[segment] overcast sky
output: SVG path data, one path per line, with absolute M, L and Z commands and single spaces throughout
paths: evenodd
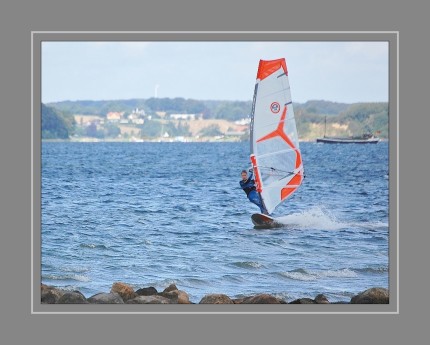
M 287 63 L 292 97 L 294 102 L 304 103 L 309 100 L 323 100 L 348 103 L 363 102 L 388 102 L 388 42 L 382 42 L 54 42 L 44 41 L 42 45 L 42 102 L 46 103 L 67 100 L 106 100 L 159 97 L 179 97 L 201 100 L 228 100 L 251 101 L 253 96 L 255 81 L 259 60 L 268 60 L 284 57 Z

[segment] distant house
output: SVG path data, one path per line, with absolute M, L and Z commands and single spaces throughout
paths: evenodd
M 133 118 L 132 123 L 141 125 L 144 124 L 144 119 L 140 118 L 136 119 L 134 119 Z
M 171 114 L 170 117 L 171 119 L 176 120 L 182 119 L 185 120 L 195 120 L 196 116 L 195 114 Z
M 235 124 L 240 125 L 248 125 L 250 123 L 250 119 L 248 118 L 243 118 L 243 119 L 235 121 Z
M 137 108 L 133 110 L 132 113 L 133 114 L 137 115 L 139 117 L 146 115 L 145 111 L 142 109 Z
M 107 120 L 111 122 L 119 122 L 124 114 L 124 112 L 108 112 L 106 116 Z

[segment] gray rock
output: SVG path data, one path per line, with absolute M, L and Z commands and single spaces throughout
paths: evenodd
M 171 290 L 173 291 L 164 292 L 164 291 L 158 294 L 160 296 L 167 298 L 172 302 L 170 303 L 179 304 L 190 304 L 189 297 L 187 293 L 181 290 Z
M 297 299 L 289 303 L 290 304 L 316 304 L 316 301 L 312 299 L 308 298 L 299 298 L 301 299 Z
M 124 302 L 121 296 L 117 293 L 98 293 L 88 298 L 88 302 L 94 304 L 124 304 Z
M 351 298 L 351 304 L 389 304 L 389 292 L 386 288 L 374 287 L 376 288 L 371 288 L 362 292 L 355 296 Z
M 286 302 L 285 301 L 273 296 L 269 294 L 258 294 L 258 295 L 246 297 L 244 298 L 234 300 L 235 305 L 236 304 L 286 304 Z
M 325 295 L 321 294 L 320 294 L 315 297 L 315 302 L 318 304 L 328 304 L 330 303 L 326 297 Z
M 126 304 L 172 304 L 170 300 L 167 298 L 162 296 L 158 296 L 154 295 L 156 296 L 139 296 L 134 298 L 127 301 Z
M 171 290 L 173 291 L 164 292 L 164 291 L 158 294 L 158 296 L 159 296 L 169 299 L 171 303 L 177 304 L 178 302 L 178 290 Z
M 158 293 L 158 291 L 153 287 L 148 287 L 146 288 L 142 288 L 137 290 L 136 293 L 137 295 L 142 296 L 146 296 L 157 295 Z
M 44 304 L 53 304 L 57 303 L 59 299 L 63 296 L 66 291 L 42 284 L 41 285 L 41 303 Z
M 57 304 L 89 304 L 89 303 L 83 294 L 78 291 L 75 291 L 71 292 L 65 292 L 57 302 Z

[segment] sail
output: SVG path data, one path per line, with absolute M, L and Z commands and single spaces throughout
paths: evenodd
M 291 196 L 303 181 L 304 172 L 293 108 L 289 83 L 287 66 L 284 58 L 274 60 L 260 60 L 254 94 L 251 118 L 250 132 L 251 158 L 257 189 L 269 214 L 273 212 L 277 206 Z

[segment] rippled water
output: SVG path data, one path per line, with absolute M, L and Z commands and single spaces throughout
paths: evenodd
M 198 302 L 207 293 L 224 293 L 232 297 L 261 293 L 271 293 L 289 300 L 302 297 L 313 297 L 323 292 L 330 301 L 348 301 L 353 294 L 375 286 L 388 287 L 388 144 L 383 142 L 376 145 L 328 145 L 312 143 L 301 143 L 306 176 L 304 183 L 289 201 L 279 207 L 273 215 L 286 224 L 282 229 L 255 230 L 249 217 L 259 209 L 249 202 L 239 185 L 240 171 L 249 166 L 249 145 L 245 143 L 60 143 L 42 142 L 42 283 L 79 290 L 88 297 L 98 292 L 108 292 L 114 281 L 126 282 L 136 288 L 152 286 L 160 290 L 172 283 L 189 293 L 191 301 Z

